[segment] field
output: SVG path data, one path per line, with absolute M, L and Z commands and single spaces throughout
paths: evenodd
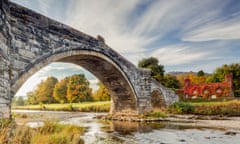
M 60 111 L 71 111 L 88 112 L 109 112 L 111 104 L 111 102 L 109 101 L 102 101 L 100 102 L 88 102 L 80 103 L 62 104 L 44 104 L 34 105 L 16 106 L 12 106 L 12 109 L 17 109 L 34 110 L 43 110 Z

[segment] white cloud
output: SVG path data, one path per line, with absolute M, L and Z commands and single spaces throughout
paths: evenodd
M 21 87 L 15 95 L 16 96 L 26 96 L 27 92 L 31 91 L 35 89 L 37 85 L 38 84 L 43 80 L 44 80 L 48 77 L 40 77 L 38 73 L 36 73 L 26 81 Z
M 197 42 L 215 40 L 227 40 L 240 39 L 240 32 L 239 34 L 240 28 L 240 16 L 236 17 L 234 19 L 228 20 L 220 19 L 222 20 L 214 21 L 213 23 L 200 27 L 185 34 L 185 36 L 183 36 L 182 40 L 187 41 Z
M 160 48 L 154 51 L 149 55 L 151 55 L 158 58 L 161 64 L 166 65 L 179 65 L 188 63 L 192 63 L 192 62 L 204 59 L 210 53 L 204 52 L 199 52 L 192 50 L 194 49 L 188 46 L 182 45 L 178 44 L 180 45 L 172 45 Z

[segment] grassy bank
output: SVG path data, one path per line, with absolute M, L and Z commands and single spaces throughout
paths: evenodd
M 111 103 L 110 101 L 103 101 L 99 102 L 87 102 L 81 103 L 63 104 L 46 104 L 34 105 L 16 106 L 12 106 L 12 109 L 16 109 L 33 110 L 43 110 L 60 111 L 71 111 L 88 112 L 109 112 Z
M 234 116 L 240 116 L 240 101 L 238 100 L 231 100 L 233 101 L 219 102 L 179 102 L 172 105 L 168 108 L 168 112 L 178 114 L 187 114 L 206 115 L 215 115 Z
M 42 127 L 34 128 L 30 128 L 26 126 L 17 126 L 15 123 L 11 122 L 0 121 L 0 144 L 35 144 L 39 143 L 44 144 L 74 144 L 79 143 L 77 144 L 82 144 L 84 143 L 82 139 L 80 137 L 84 132 L 84 128 L 79 126 L 61 124 L 56 121 L 50 120 L 46 120 L 45 119 L 44 124 Z

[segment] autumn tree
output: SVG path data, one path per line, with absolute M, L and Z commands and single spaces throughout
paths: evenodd
M 221 67 L 217 68 L 212 75 L 213 76 L 211 76 L 206 80 L 209 82 L 219 82 L 224 81 L 225 75 L 231 73 L 233 77 L 233 85 L 234 95 L 238 97 L 240 97 L 240 63 L 234 63 L 236 64 L 232 64 L 228 65 L 226 64 Z
M 101 82 L 99 82 L 98 85 L 99 86 L 98 90 L 94 93 L 93 97 L 95 101 L 108 101 L 112 98 L 111 97 L 107 89 L 103 83 Z
M 56 84 L 54 88 L 53 95 L 54 99 L 60 103 L 66 103 L 67 101 L 67 88 L 69 81 L 69 77 L 67 77 L 61 80 L 57 83 Z
M 142 68 L 146 68 L 150 69 L 151 73 L 151 75 L 154 79 L 163 84 L 164 84 L 163 79 L 164 81 L 164 75 L 165 69 L 164 71 L 164 66 L 160 64 L 159 63 L 158 59 L 154 57 L 149 57 L 151 58 L 143 59 L 140 61 L 139 60 L 138 67 Z
M 37 88 L 35 92 L 37 98 L 39 103 L 51 103 L 55 102 L 54 98 L 53 97 L 53 92 L 55 85 L 58 81 L 57 78 L 53 77 L 48 77 L 47 79 L 42 81 L 41 83 L 37 85 Z
M 196 78 L 197 84 L 207 83 L 206 82 L 207 76 L 205 74 L 203 70 L 201 70 L 197 72 L 197 74 Z
M 38 99 L 34 90 L 33 91 L 29 91 L 27 94 L 27 102 L 30 104 L 38 104 L 39 103 Z
M 85 77 L 83 74 L 75 74 L 69 78 L 69 80 L 67 88 L 67 98 L 68 102 L 72 103 L 75 102 L 91 101 L 92 99 L 92 90 L 89 86 L 90 83 L 89 82 Z

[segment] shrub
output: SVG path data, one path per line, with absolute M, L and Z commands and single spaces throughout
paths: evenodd
M 178 102 L 176 103 L 172 104 L 174 105 L 169 106 L 168 110 L 170 113 L 183 114 L 189 114 L 193 113 L 195 108 L 194 105 L 190 104 L 191 103 Z
M 151 112 L 146 114 L 146 117 L 150 117 L 157 118 L 162 117 L 166 117 L 166 114 L 163 112 L 157 111 L 159 112 Z

